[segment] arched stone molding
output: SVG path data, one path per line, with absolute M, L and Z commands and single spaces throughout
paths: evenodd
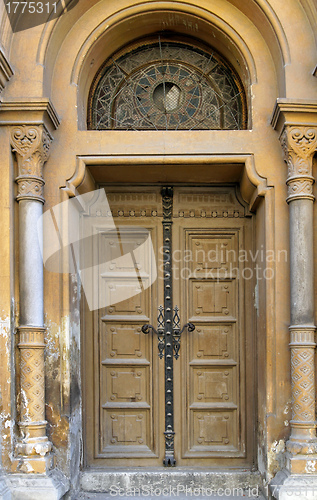
M 117 11 L 115 5 L 109 2 L 105 5 L 101 2 L 85 11 L 85 5 L 81 3 L 76 7 L 66 16 L 59 19 L 47 40 L 47 46 L 44 51 L 44 37 L 41 43 L 38 54 L 45 58 L 45 88 L 58 107 L 57 99 L 67 90 L 72 99 L 75 91 L 77 92 L 76 103 L 79 119 L 79 129 L 85 129 L 86 102 L 90 84 L 97 70 L 104 60 L 124 44 L 130 44 L 136 36 L 152 34 L 164 27 L 160 12 L 168 14 L 172 11 L 181 18 L 172 27 L 173 31 L 205 40 L 212 45 L 219 45 L 218 49 L 236 68 L 247 86 L 258 81 L 262 88 L 255 85 L 250 94 L 249 105 L 257 106 L 257 96 L 263 88 L 262 97 L 266 102 L 272 94 L 270 109 L 278 94 L 276 75 L 277 67 L 284 67 L 284 62 L 289 56 L 282 57 L 279 44 L 275 45 L 280 58 L 275 67 L 270 50 L 259 30 L 252 23 L 252 17 L 259 7 L 254 4 L 249 19 L 234 6 L 226 2 L 217 3 L 211 12 L 203 1 L 194 5 L 188 2 L 159 2 L 127 4 L 121 4 L 121 10 Z M 254 58 L 254 46 L 262 53 L 261 61 Z M 191 29 L 199 20 L 199 34 Z M 265 20 L 265 25 L 272 26 L 278 22 Z M 258 70 L 261 65 L 266 69 L 258 75 Z M 258 109 L 265 107 L 267 103 L 259 103 Z M 51 89 L 51 79 L 53 70 L 55 75 Z M 61 75 L 68 77 L 60 84 Z M 84 24 L 86 28 L 84 32 L 78 29 Z M 278 41 L 275 33 L 271 38 Z M 69 87 L 69 81 L 76 87 Z M 63 42 L 62 53 L 59 49 Z M 38 59 L 42 65 L 44 59 Z M 258 14 L 263 17 L 263 10 Z M 80 22 L 75 18 L 81 16 Z M 68 74 L 71 67 L 73 72 Z M 72 20 L 72 24 L 65 24 Z M 278 35 L 282 35 L 282 28 Z M 61 84 L 64 90 L 61 92 Z M 270 89 L 269 95 L 266 90 Z
M 89 35 L 82 45 L 76 57 L 71 77 L 71 82 L 79 87 L 79 101 L 87 99 L 87 94 L 94 75 L 91 74 L 91 61 L 93 57 L 95 70 L 121 46 L 127 45 L 132 42 L 130 31 L 139 33 L 137 38 L 149 36 L 162 30 L 170 30 L 177 35 L 193 37 L 212 46 L 228 59 L 239 74 L 245 86 L 256 83 L 257 79 L 255 63 L 250 49 L 235 27 L 219 15 L 208 11 L 204 8 L 180 2 L 156 2 L 152 4 L 140 4 L 123 9 L 119 12 L 113 14 L 98 25 Z
M 243 16 L 245 20 L 250 19 L 250 26 L 257 30 L 263 39 L 271 54 L 279 84 L 279 96 L 285 96 L 285 75 L 283 71 L 290 72 L 291 62 L 294 57 L 291 50 L 297 50 L 291 39 L 290 27 L 285 24 L 285 20 L 278 8 L 283 6 L 264 0 L 249 0 L 242 3 L 237 0 L 229 0 L 225 2 L 219 2 L 211 9 L 201 0 L 201 8 L 209 10 L 229 24 L 229 18 L 233 19 L 231 26 L 239 34 L 238 18 Z M 49 20 L 33 33 L 33 41 L 37 40 L 34 64 L 45 69 L 42 76 L 38 75 L 42 82 L 42 95 L 51 95 L 51 82 L 59 52 L 69 33 L 77 24 L 82 22 L 88 26 L 90 18 L 94 18 L 98 25 L 104 20 L 104 16 L 100 18 L 101 2 L 94 0 L 89 2 L 84 0 L 78 3 L 66 16 L 62 15 L 60 18 Z M 302 34 L 303 43 L 308 45 L 308 39 L 314 36 L 314 31 L 311 27 L 312 11 L 311 0 L 303 0 L 300 7 L 297 3 L 289 4 L 288 12 L 292 12 Z M 12 34 L 12 30 L 6 14 L 2 8 L 2 43 L 9 55 L 16 39 L 16 34 Z M 183 4 L 186 12 L 192 7 L 190 2 L 171 2 L 173 7 Z M 71 7 L 72 0 L 57 1 L 58 7 L 62 11 L 65 5 Z M 224 7 L 225 17 L 221 16 L 219 9 L 222 4 Z M 310 57 L 306 51 L 301 60 Z M 103 11 L 107 12 L 109 1 Z M 254 47 L 253 43 L 248 43 L 249 47 Z M 90 28 L 90 33 L 94 30 L 95 26 Z M 15 59 L 11 62 L 15 65 Z M 151 5 L 147 3 L 147 8 Z
M 284 28 L 278 16 L 271 3 L 266 0 L 254 0 L 254 3 L 262 15 L 262 19 L 258 18 L 254 15 L 254 22 L 257 27 L 265 38 L 267 43 L 271 48 L 272 55 L 277 68 L 279 64 L 279 57 L 282 56 L 284 64 L 290 64 L 290 51 L 288 42 Z M 239 8 L 248 17 L 251 5 L 251 2 L 239 2 L 239 0 L 231 0 L 232 3 Z M 269 29 L 265 28 L 262 24 L 264 20 L 269 25 Z M 271 37 L 275 37 L 275 44 Z
M 11 46 L 13 35 L 12 29 L 9 20 L 9 18 L 5 10 L 5 9 L 4 1 L 0 6 L 0 39 L 1 45 L 7 54 L 9 55 Z
M 195 6 L 182 2 L 154 2 L 150 4 L 140 4 L 123 9 L 119 12 L 112 14 L 99 24 L 89 35 L 83 43 L 76 56 L 71 76 L 71 81 L 78 89 L 77 97 L 78 123 L 80 129 L 86 129 L 86 106 L 89 89 L 95 73 L 104 61 L 121 47 L 132 42 L 131 33 L 137 33 L 138 37 L 145 37 L 164 29 L 172 30 L 176 35 L 194 37 L 212 46 L 227 59 L 235 68 L 239 74 L 247 91 L 248 107 L 250 111 L 249 128 L 252 128 L 252 109 L 251 88 L 257 81 L 257 75 L 256 64 L 250 48 L 251 40 L 244 40 L 240 32 L 241 27 L 231 12 L 228 21 L 224 12 L 210 12 L 206 9 L 196 4 Z M 271 84 L 275 81 L 274 70 L 271 75 Z M 250 28 L 252 35 L 256 37 L 254 29 Z M 254 90 L 255 95 L 258 90 Z
M 315 28 L 317 21 L 317 12 L 314 0 L 301 0 L 301 3 L 304 10 L 309 21 L 316 41 L 316 46 L 317 44 L 317 33 Z
M 235 0 L 231 0 L 226 6 L 227 10 L 232 11 L 233 17 L 239 16 L 239 10 L 247 18 L 251 19 L 256 27 L 260 32 L 271 52 L 277 72 L 290 62 L 290 54 L 286 35 L 282 24 L 273 8 L 267 0 L 253 0 L 241 3 Z M 80 17 L 88 18 L 85 12 L 86 8 L 82 2 L 76 7 L 67 20 L 62 18 L 58 21 L 48 23 L 43 29 L 39 46 L 37 62 L 47 67 L 47 83 L 49 84 L 59 49 L 68 32 L 70 26 L 74 26 Z M 191 8 L 190 2 L 172 2 L 171 8 L 186 11 Z M 90 12 L 87 14 L 91 16 L 95 13 L 95 20 L 100 16 L 94 5 L 97 2 L 89 2 Z M 218 10 L 219 2 L 211 8 L 202 2 L 200 7 L 214 12 L 219 17 Z M 155 7 L 147 2 L 144 10 Z M 233 22 L 232 26 L 235 31 L 239 32 L 239 28 Z M 100 25 L 103 20 L 101 17 L 100 21 L 96 24 Z M 283 94 L 283 83 L 280 94 Z M 283 74 L 280 75 L 283 81 Z M 103 9 L 105 13 L 108 10 Z M 69 26 L 65 25 L 69 22 Z
M 0 94 L 2 91 L 7 83 L 13 75 L 14 74 L 10 64 L 3 51 L 0 46 Z

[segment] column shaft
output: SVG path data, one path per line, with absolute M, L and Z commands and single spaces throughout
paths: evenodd
M 314 284 L 313 265 L 313 201 L 309 199 L 295 199 L 289 203 L 290 221 L 290 261 L 291 283 L 291 325 L 314 325 L 314 292 L 313 288 Z
M 19 261 L 19 283 L 20 305 L 20 325 L 26 325 L 43 326 L 44 322 L 43 297 L 43 269 L 39 238 L 43 238 L 43 231 L 39 224 L 41 224 L 41 217 L 43 210 L 43 205 L 41 202 L 22 198 L 19 202 L 19 246 L 20 250 Z

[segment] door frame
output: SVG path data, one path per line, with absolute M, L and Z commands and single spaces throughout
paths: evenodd
M 241 196 L 248 205 L 251 212 L 255 212 L 260 205 L 264 207 L 265 230 L 267 235 L 266 242 L 268 249 L 274 248 L 274 237 L 269 232 L 269 218 L 272 213 L 274 204 L 272 188 L 267 185 L 267 181 L 257 173 L 253 154 L 221 155 L 141 155 L 131 156 L 127 155 L 101 156 L 89 155 L 77 156 L 76 168 L 73 176 L 65 182 L 66 186 L 62 188 L 70 198 L 83 193 L 96 189 L 99 182 L 105 183 L 109 175 L 109 183 L 114 183 L 113 175 L 115 171 L 121 177 L 128 171 L 140 169 L 140 174 L 144 179 L 144 168 L 150 168 L 150 177 L 156 173 L 165 176 L 161 181 L 168 184 L 169 180 L 165 178 L 168 171 L 173 171 L 173 166 L 177 167 L 177 172 L 184 170 L 187 177 L 189 172 L 196 172 L 199 167 L 205 176 L 203 184 L 226 183 L 234 183 L 239 184 Z M 83 416 L 81 432 L 82 440 L 85 444 L 85 390 L 83 390 L 82 411 Z M 273 298 L 275 294 L 275 280 L 270 280 L 265 285 L 265 295 L 271 294 Z M 273 313 L 266 323 L 266 328 L 271 326 L 270 337 L 273 337 L 275 328 Z M 85 322 L 83 311 L 81 311 L 81 331 Z M 256 463 L 260 448 L 259 444 L 254 454 Z M 269 374 L 271 384 L 273 374 Z M 80 380 L 84 379 L 82 372 Z M 102 174 L 103 179 L 98 178 Z M 80 371 L 83 372 L 83 364 Z M 82 466 L 86 465 L 84 460 Z M 258 444 L 255 439 L 255 446 Z

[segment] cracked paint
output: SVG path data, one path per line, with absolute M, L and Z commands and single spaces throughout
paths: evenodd
M 4 339 L 6 340 L 5 345 L 5 351 L 7 363 L 7 370 L 10 374 L 10 344 L 9 344 L 11 328 L 11 320 L 9 314 L 8 316 L 2 317 L 0 319 L 0 336 Z

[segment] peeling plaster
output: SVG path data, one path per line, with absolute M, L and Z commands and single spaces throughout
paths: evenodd
M 54 447 L 57 467 L 67 475 L 72 477 L 73 483 L 78 483 L 78 472 L 82 463 L 82 424 L 81 401 L 80 358 L 80 315 L 79 311 L 80 303 L 80 288 L 77 275 L 70 275 L 70 312 L 58 318 L 58 324 L 46 315 L 45 320 L 46 331 L 45 336 L 46 404 L 46 415 L 48 436 Z
M 67 454 L 70 465 L 70 475 L 72 479 L 73 486 L 74 492 L 79 491 L 79 477 L 78 472 L 81 468 L 83 456 L 82 429 L 82 415 L 81 408 L 77 408 L 76 410 L 72 412 L 70 430 L 70 435 L 71 439 Z
M 0 364 L 2 369 L 3 377 L 1 377 L 1 382 L 3 385 L 0 389 L 0 407 L 1 411 L 0 416 L 0 448 L 1 452 L 0 459 L 0 464 L 4 466 L 4 464 L 8 465 L 12 458 L 12 454 L 13 444 L 15 440 L 15 425 L 14 414 L 12 417 L 10 409 L 14 390 L 14 385 L 12 385 L 12 381 L 15 376 L 15 366 L 13 350 L 11 352 L 13 340 L 11 333 L 14 329 L 13 319 L 15 315 L 7 314 L 2 309 L 0 319 L 0 337 L 1 341 Z M 14 303 L 12 300 L 12 307 L 14 307 Z
M 268 476 L 271 480 L 275 475 L 276 473 L 285 467 L 285 441 L 281 439 L 280 441 L 275 440 L 272 444 L 268 452 Z
M 283 412 L 286 416 L 291 410 L 291 403 L 289 400 L 286 404 L 287 405 L 285 407 Z
M 6 420 L 4 427 L 7 428 L 9 427 L 10 428 L 14 425 L 14 421 L 12 420 Z
M 65 325 L 68 326 L 68 322 L 61 318 L 60 325 L 46 318 L 45 351 L 46 390 L 46 419 L 48 423 L 47 429 L 49 438 L 53 445 L 58 467 L 63 470 L 67 469 L 66 453 L 65 452 L 68 446 L 69 438 L 69 417 L 62 414 L 61 397 L 65 375 L 65 364 L 64 357 L 68 355 L 68 348 L 65 349 L 65 337 L 68 338 L 69 333 L 65 332 Z
M 11 323 L 10 316 L 0 317 L 0 336 L 5 337 L 3 338 L 8 338 L 9 333 L 10 331 L 10 327 Z
M 45 346 L 45 352 L 46 360 L 50 362 L 59 360 L 60 355 L 59 341 L 60 337 L 60 327 L 55 323 L 50 320 L 46 322 Z
M 15 422 L 12 418 L 11 420 L 11 415 L 4 412 L 0 413 L 0 448 L 1 448 L 5 449 L 9 456 L 12 458 L 11 447 L 11 443 L 15 442 L 14 441 L 14 434 Z M 5 429 L 9 429 L 9 433 L 5 430 Z M 9 440 L 7 439 L 10 438 Z
M 65 410 L 70 398 L 70 360 L 69 356 L 70 340 L 70 318 L 68 315 L 61 318 L 61 336 L 60 340 L 61 348 L 61 387 L 63 399 L 63 406 Z
M 21 465 L 22 466 L 18 467 L 19 470 L 24 473 L 30 473 L 34 472 L 34 470 L 32 466 L 28 461 L 24 460 Z
M 71 309 L 70 318 L 71 327 L 69 331 L 70 335 L 70 351 L 69 353 L 70 367 L 70 445 L 68 451 L 68 455 L 70 466 L 70 475 L 74 491 L 79 490 L 79 471 L 83 463 L 82 423 L 82 414 L 81 375 L 81 364 L 80 347 L 81 341 L 80 318 L 80 298 L 81 290 L 79 276 L 72 273 L 70 283 L 70 299 L 73 306 Z
M 22 404 L 26 413 L 26 419 L 30 419 L 29 410 L 29 404 L 25 390 L 21 387 L 20 393 L 21 395 L 22 401 L 21 406 Z
M 305 471 L 307 473 L 314 473 L 316 472 L 316 468 L 317 460 L 309 460 L 306 462 Z
M 9 339 L 10 341 L 11 323 L 11 319 L 9 315 L 6 315 L 0 318 L 0 336 L 4 338 L 6 340 L 5 345 L 5 351 L 7 363 L 7 370 L 10 374 L 11 369 L 10 364 L 10 347 L 9 349 L 10 344 Z
M 258 468 L 261 474 L 264 475 L 266 474 L 266 451 L 265 442 L 266 442 L 264 433 L 263 428 L 260 422 L 259 421 L 258 428 L 258 434 L 257 432 L 258 440 L 258 450 L 257 454 L 258 462 Z

